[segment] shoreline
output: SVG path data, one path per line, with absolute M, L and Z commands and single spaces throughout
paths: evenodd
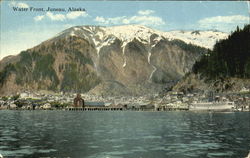
M 89 107 L 85 107 L 87 108 L 66 108 L 58 109 L 54 108 L 46 109 L 19 109 L 21 108 L 12 109 L 0 108 L 0 111 L 80 111 L 84 112 L 95 111 L 102 111 L 109 112 L 113 111 L 126 112 L 181 112 L 186 111 L 184 112 L 202 113 L 226 113 L 243 112 L 250 112 L 250 110 L 241 110 L 243 111 L 235 110 L 198 110 L 180 109 L 163 110 L 147 109 L 140 109 L 138 108 L 134 109 L 116 108 L 105 107 L 101 108 Z

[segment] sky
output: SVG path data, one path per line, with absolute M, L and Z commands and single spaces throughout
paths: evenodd
M 249 23 L 250 12 L 249 7 L 249 2 L 243 1 L 66 1 L 68 0 L 60 1 L 22 1 L 4 0 L 0 2 L 0 31 L 1 35 L 0 48 L 0 60 L 4 57 L 10 55 L 15 55 L 26 49 L 31 48 L 48 39 L 53 37 L 58 33 L 72 26 L 87 25 L 110 26 L 120 25 L 139 24 L 163 31 L 180 30 L 216 30 L 230 33 L 238 26 L 242 28 L 244 25 Z M 14 8 L 22 8 L 27 11 L 15 11 Z M 78 11 L 69 10 L 69 8 L 78 8 Z M 48 7 L 56 9 L 47 11 Z

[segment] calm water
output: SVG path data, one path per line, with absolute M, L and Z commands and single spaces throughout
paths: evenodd
M 118 158 L 122 157 L 127 158 L 176 158 L 191 157 L 195 158 L 206 157 L 225 157 L 242 158 L 246 156 L 250 149 L 250 112 L 232 113 L 204 113 L 182 112 L 107 112 L 57 111 L 2 111 L 0 113 L 0 153 L 5 157 L 76 157 L 99 158 Z

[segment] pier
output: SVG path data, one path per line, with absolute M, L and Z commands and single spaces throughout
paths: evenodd
M 156 108 L 155 112 L 156 111 L 188 111 L 189 109 L 190 108 L 182 107 L 159 107 L 161 108 Z
M 115 107 L 83 107 L 85 108 L 77 107 L 67 107 L 69 108 L 65 108 L 65 110 L 72 111 L 186 111 L 190 109 L 186 108 L 155 108 L 157 109 L 153 108 L 131 108 Z
M 69 107 L 64 110 L 73 111 L 123 111 L 127 110 L 127 109 L 119 107 L 86 107 L 82 108 L 78 107 Z

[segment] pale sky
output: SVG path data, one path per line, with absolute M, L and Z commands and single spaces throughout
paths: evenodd
M 249 4 L 245 1 L 201 1 L 195 1 L 191 2 L 185 1 L 91 1 L 26 1 L 3 1 L 0 3 L 1 21 L 1 28 L 0 59 L 6 56 L 18 54 L 23 50 L 34 47 L 43 41 L 48 39 L 67 28 L 77 25 L 95 25 L 108 26 L 134 24 L 139 24 L 163 31 L 178 30 L 217 30 L 225 32 L 229 32 L 234 31 L 237 25 L 241 27 L 249 23 Z M 48 7 L 53 8 L 64 8 L 66 11 L 46 11 Z M 70 7 L 85 9 L 87 11 L 68 11 L 69 6 Z M 14 11 L 13 7 L 27 8 L 27 11 Z M 44 8 L 43 11 L 35 10 L 31 8 Z

